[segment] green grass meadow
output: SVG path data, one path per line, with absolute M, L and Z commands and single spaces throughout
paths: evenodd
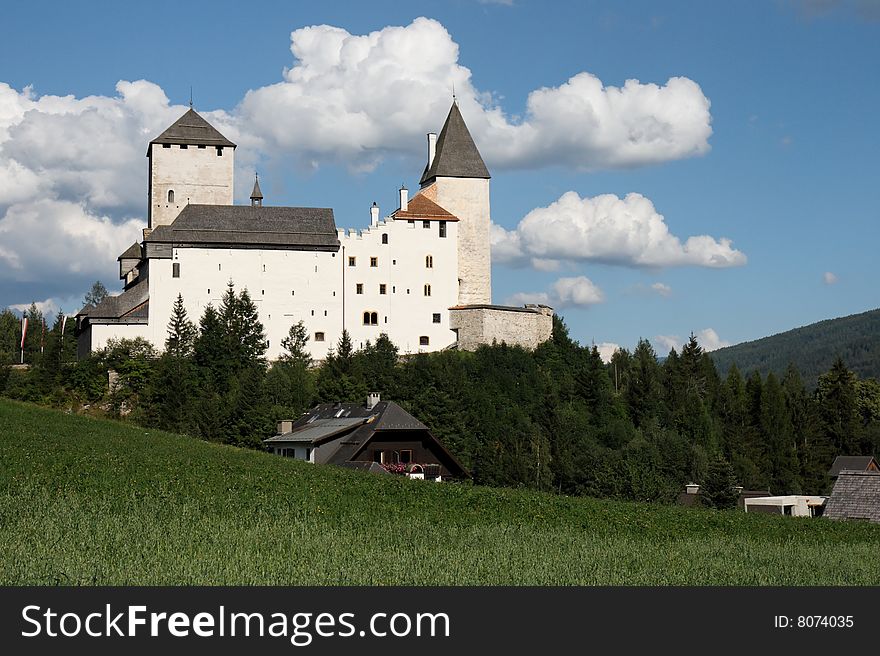
M 672 507 L 658 505 L 563 497 L 540 493 L 413 481 L 303 463 L 114 422 L 66 414 L 0 399 L 0 585 L 810 585 L 880 585 L 880 526 Z

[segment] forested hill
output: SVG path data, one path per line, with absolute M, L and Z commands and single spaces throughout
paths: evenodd
M 721 375 L 725 375 L 733 362 L 745 374 L 756 369 L 765 377 L 770 371 L 780 377 L 792 361 L 797 366 L 807 387 L 815 387 L 819 375 L 829 370 L 838 354 L 848 367 L 862 378 L 880 378 L 880 308 L 866 312 L 834 319 L 826 320 L 757 340 L 717 350 L 710 354 Z

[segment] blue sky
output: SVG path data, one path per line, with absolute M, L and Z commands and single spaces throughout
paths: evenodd
M 876 117 L 880 99 L 880 3 L 863 0 L 771 0 L 749 3 L 657 2 L 458 2 L 212 3 L 55 3 L 5 8 L 5 37 L 0 43 L 0 111 L 0 306 L 42 301 L 71 312 L 96 277 L 117 290 L 114 247 L 134 241 L 145 217 L 146 143 L 182 112 L 193 86 L 195 107 L 237 142 L 237 202 L 246 202 L 252 169 L 259 169 L 267 204 L 332 206 L 339 226 L 364 227 L 372 200 L 390 213 L 400 182 L 415 190 L 424 163 L 426 130 L 439 130 L 456 80 L 462 110 L 492 173 L 492 216 L 503 242 L 518 254 L 493 256 L 493 301 L 546 300 L 557 307 L 577 340 L 633 347 L 639 337 L 648 337 L 661 353 L 694 331 L 710 346 L 749 340 L 822 319 L 877 308 L 876 249 L 880 236 Z M 291 53 L 291 32 L 320 24 L 342 29 L 356 43 L 375 32 L 378 45 L 349 71 L 344 60 L 329 73 L 304 81 L 346 36 L 326 28 L 296 33 L 302 59 Z M 637 81 L 594 127 L 581 115 L 629 81 Z M 345 105 L 326 131 L 309 129 L 314 107 Z M 560 215 L 584 235 L 582 244 L 551 229 Z M 569 83 L 578 75 L 601 81 L 592 93 Z M 620 200 L 606 215 L 593 201 L 610 193 Z M 658 225 L 668 233 L 658 242 L 639 232 Z M 640 135 L 657 125 L 664 136 L 657 144 Z M 546 103 L 536 110 L 534 91 L 544 88 Z M 709 240 L 683 250 L 688 238 L 703 235 Z

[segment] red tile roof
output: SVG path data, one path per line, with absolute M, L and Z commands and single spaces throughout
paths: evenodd
M 399 220 L 431 220 L 458 221 L 459 219 L 449 212 L 434 202 L 430 200 L 421 194 L 416 194 L 408 203 L 408 207 L 406 211 L 396 210 L 391 214 L 392 218 Z

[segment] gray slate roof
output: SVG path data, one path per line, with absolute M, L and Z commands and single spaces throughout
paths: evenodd
M 828 474 L 833 477 L 838 476 L 843 470 L 858 471 L 866 471 L 873 467 L 875 471 L 878 469 L 878 464 L 873 456 L 837 456 Z
M 329 208 L 275 207 L 262 207 L 223 205 L 208 205 L 188 204 L 171 224 L 156 227 L 147 238 L 147 242 L 176 244 L 265 246 L 318 248 L 324 250 L 336 250 L 339 246 L 333 210 Z
M 124 259 L 141 259 L 141 245 L 139 242 L 135 242 L 122 253 L 117 259 L 118 262 Z
M 362 425 L 367 419 L 362 417 L 354 418 L 347 417 L 345 418 L 318 419 L 297 428 L 288 433 L 281 434 L 265 440 L 266 443 L 306 443 L 311 444 L 350 430 L 356 426 Z
M 149 285 L 147 279 L 142 279 L 127 290 L 116 296 L 109 296 L 96 306 L 87 305 L 79 312 L 77 316 L 87 316 L 90 321 L 105 319 L 124 319 L 129 320 L 133 323 L 144 323 L 148 316 Z
M 880 472 L 871 472 L 842 471 L 836 481 L 830 497 L 825 505 L 824 516 L 836 519 L 861 519 L 873 522 L 880 522 Z
M 421 186 L 439 177 L 483 178 L 487 180 L 491 177 L 461 115 L 457 103 L 453 103 L 444 125 L 437 140 L 434 158 L 430 166 L 426 168 L 420 181 Z
M 187 112 L 155 139 L 149 143 L 154 144 L 178 144 L 237 147 L 228 139 L 196 112 L 190 108 Z

